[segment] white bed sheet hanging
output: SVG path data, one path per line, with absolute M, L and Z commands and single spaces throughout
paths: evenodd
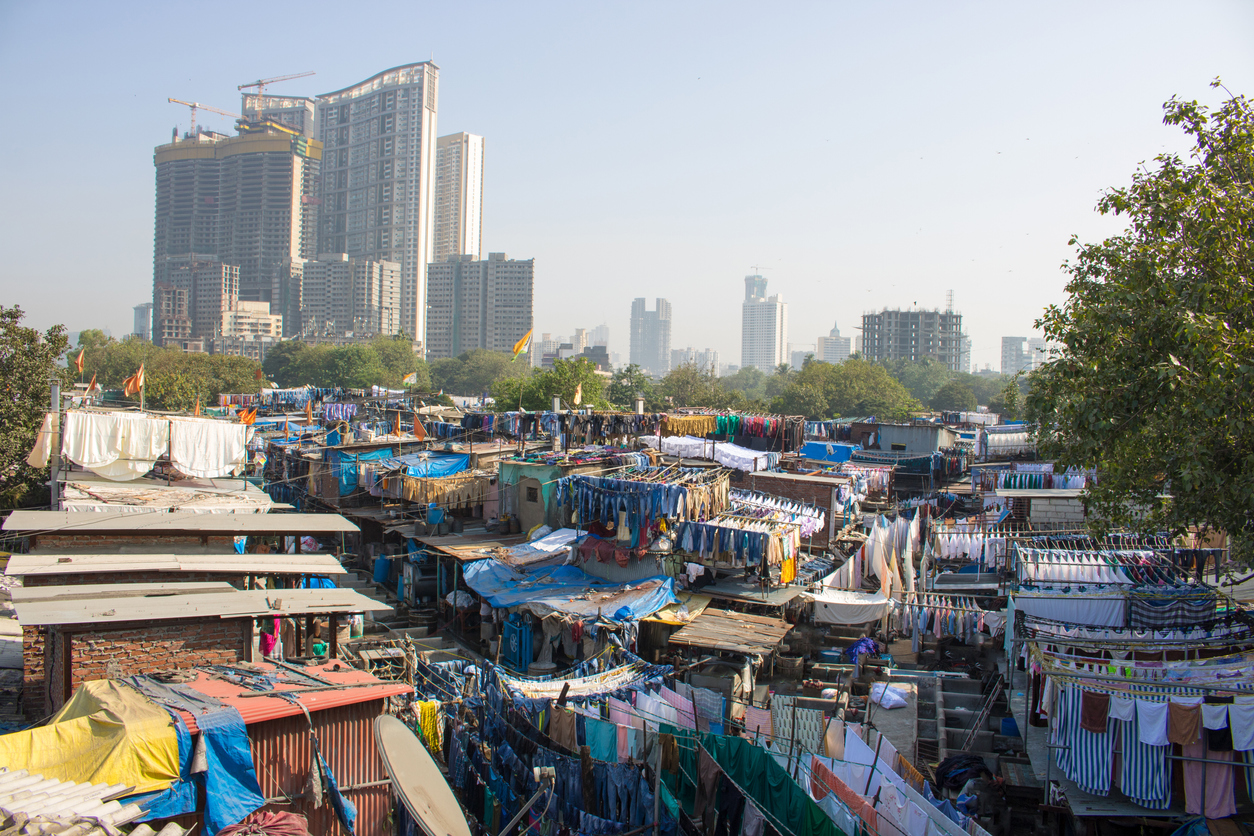
M 96 413 L 70 411 L 66 413 L 62 447 L 64 454 L 68 460 L 105 478 L 115 481 L 130 481 L 145 475 L 169 447 L 170 432 L 168 420 L 142 415 L 116 412 Z
M 221 478 L 234 475 L 242 471 L 246 463 L 248 426 L 235 422 L 182 417 L 170 418 L 171 426 L 169 438 L 170 461 L 182 473 L 195 478 Z
M 863 624 L 880 619 L 886 614 L 890 602 L 884 595 L 877 593 L 870 594 L 838 589 L 826 589 L 819 592 L 805 594 L 803 598 L 812 601 L 815 607 L 815 620 L 821 623 L 843 625 Z

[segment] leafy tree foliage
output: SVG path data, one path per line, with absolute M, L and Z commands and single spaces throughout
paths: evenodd
M 950 380 L 941 387 L 931 398 L 930 405 L 933 410 L 958 411 L 974 411 L 978 405 L 976 396 L 969 386 L 958 380 Z
M 504 377 L 496 381 L 491 390 L 495 401 L 495 410 L 499 412 L 515 411 L 520 407 L 528 411 L 543 411 L 551 409 L 553 395 L 560 395 L 564 405 L 574 408 L 576 391 L 582 383 L 581 406 L 604 410 L 610 406 L 605 395 L 606 381 L 587 358 L 577 357 L 565 360 L 555 360 L 553 370 L 538 370 L 526 377 Z
M 918 362 L 912 362 L 908 360 L 890 361 L 885 362 L 884 366 L 894 378 L 904 386 L 915 399 L 923 403 L 929 403 L 940 389 L 956 375 L 945 365 L 930 356 Z
M 57 377 L 67 382 L 70 376 L 58 363 L 69 342 L 64 327 L 57 325 L 42 333 L 35 329 L 22 326 L 23 312 L 19 307 L 0 307 L 0 381 L 4 388 L 4 396 L 0 400 L 0 500 L 5 508 L 40 501 L 40 491 L 46 503 L 47 492 L 41 487 L 48 470 L 34 470 L 24 461 L 31 449 L 50 402 L 50 380 Z
M 1181 128 L 1194 144 L 1186 160 L 1170 153 L 1157 156 L 1153 167 L 1140 167 L 1129 186 L 1108 191 L 1097 204 L 1100 212 L 1127 219 L 1127 231 L 1099 243 L 1082 245 L 1069 265 L 1068 299 L 1063 307 L 1050 306 L 1038 324 L 1061 352 L 1034 373 L 1027 406 L 1041 452 L 1065 466 L 1098 467 L 1099 482 L 1086 496 L 1096 527 L 1116 525 L 1179 532 L 1193 525 L 1226 530 L 1233 538 L 1234 554 L 1254 556 L 1254 235 L 1254 110 L 1245 96 L 1233 96 L 1215 110 L 1174 98 L 1165 104 L 1165 124 Z
M 492 391 L 495 382 L 505 378 L 524 378 L 530 374 L 531 369 L 524 355 L 513 361 L 512 354 L 481 349 L 475 349 L 464 353 L 455 358 L 446 358 L 432 361 L 430 371 L 432 387 L 446 393 L 472 397 L 476 397 Z
M 858 358 L 853 358 L 836 365 L 818 361 L 806 365 L 791 381 L 782 394 L 771 402 L 772 411 L 783 414 L 802 414 L 811 419 L 822 420 L 838 416 L 857 417 L 875 416 L 881 419 L 904 419 L 921 406 L 900 383 L 881 365 Z
M 614 407 L 621 410 L 630 410 L 634 408 L 635 399 L 638 394 L 644 397 L 647 411 L 654 411 L 660 408 L 655 386 L 651 378 L 637 364 L 631 364 L 614 372 L 606 389 L 606 396 L 609 403 Z
M 764 404 L 749 401 L 744 392 L 734 389 L 728 389 L 712 370 L 703 370 L 694 364 L 688 363 L 671 370 L 658 386 L 663 402 L 660 407 L 701 407 L 733 410 L 764 409 Z
M 764 401 L 766 397 L 766 384 L 767 376 L 755 367 L 741 367 L 735 374 L 720 379 L 723 387 L 727 389 L 742 392 L 748 401 Z
M 404 336 L 392 337 L 382 336 L 369 343 L 353 344 L 342 346 L 312 345 L 296 340 L 290 340 L 270 346 L 263 367 L 267 379 L 282 387 L 292 387 L 305 385 L 367 389 L 375 385 L 401 388 L 405 376 L 417 372 L 417 382 L 411 385 L 421 391 L 429 391 L 432 387 L 428 366 L 413 350 L 411 341 Z
M 145 369 L 144 405 L 154 409 L 174 411 L 191 410 L 198 399 L 203 406 L 216 405 L 219 393 L 255 393 L 261 385 L 256 376 L 259 364 L 247 358 L 184 352 L 175 347 L 160 347 L 133 336 L 118 341 L 105 337 L 99 330 L 89 329 L 80 333 L 78 346 L 69 350 L 67 357 L 72 360 L 81 349 L 85 349 L 83 380 L 89 380 L 94 373 L 102 389 L 120 389 L 125 378 L 135 373 L 142 363 Z M 138 394 L 133 400 L 139 402 Z

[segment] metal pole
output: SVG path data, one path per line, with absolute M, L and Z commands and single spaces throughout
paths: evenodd
M 654 769 L 654 777 L 653 832 L 654 836 L 659 836 L 660 832 L 660 753 L 657 761 L 657 765 Z
M 52 412 L 55 417 L 55 424 L 51 446 L 50 469 L 50 505 L 53 511 L 61 510 L 60 495 L 60 453 L 62 445 L 62 420 L 60 399 L 60 380 L 53 378 L 50 386 L 51 394 L 50 399 Z

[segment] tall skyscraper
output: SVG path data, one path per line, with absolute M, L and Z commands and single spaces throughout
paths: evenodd
M 820 361 L 835 364 L 841 363 L 848 359 L 851 353 L 851 338 L 841 336 L 838 326 L 836 322 L 826 338 L 821 336 L 817 339 L 816 352 L 816 359 Z
M 153 302 L 147 302 L 134 306 L 134 317 L 133 334 L 141 339 L 150 341 L 152 338 L 152 322 Z
M 445 262 L 429 264 L 427 274 L 428 338 L 425 344 L 428 359 L 452 357 L 476 348 L 508 352 L 533 326 L 534 259 L 510 261 L 504 253 L 490 253 L 488 260 L 475 260 L 471 255 L 451 256 Z
M 1005 375 L 1013 375 L 1030 367 L 1031 358 L 1025 350 L 1026 337 L 1004 336 L 1001 343 L 1001 373 Z
M 902 310 L 885 309 L 879 313 L 864 314 L 862 320 L 861 350 L 864 358 L 871 361 L 904 360 L 919 362 L 926 358 L 935 359 L 952 371 L 959 371 L 960 355 L 961 314 L 950 311 Z
M 766 296 L 767 279 L 759 275 L 745 276 L 745 299 L 742 305 L 742 348 L 741 367 L 752 366 L 769 375 L 780 364 L 788 363 L 787 305 L 780 295 Z
M 317 127 L 325 149 L 321 191 L 318 253 L 340 253 L 374 262 L 390 261 L 401 264 L 401 329 L 420 342 L 426 338 L 427 266 L 433 259 L 433 231 L 438 91 L 438 67 L 429 61 L 388 69 L 356 85 L 318 96 Z
M 381 262 L 352 258 L 342 254 L 323 254 L 318 260 L 305 262 L 301 267 L 302 333 L 311 336 L 344 336 L 394 335 L 400 330 L 400 265 L 393 262 Z
M 590 341 L 592 346 L 608 346 L 609 332 L 608 325 L 602 324 L 592 329 L 590 335 Z
M 317 206 L 315 195 L 322 147 L 319 141 L 263 125 L 243 123 L 238 137 L 203 131 L 155 148 L 156 186 L 154 249 L 154 283 L 163 274 L 162 263 L 169 258 L 182 259 L 195 255 L 199 260 L 216 260 L 239 268 L 239 299 L 272 303 L 281 308 L 288 262 L 313 257 Z M 163 339 L 158 328 L 153 337 Z
M 471 255 L 476 261 L 482 257 L 483 186 L 484 166 L 484 137 L 464 132 L 441 137 L 437 141 L 434 226 L 434 255 L 432 261 L 436 263 L 445 262 L 450 255 Z
M 683 349 L 671 349 L 671 368 L 674 369 L 684 365 L 691 364 L 701 371 L 717 375 L 720 367 L 718 351 L 712 349 L 696 350 L 690 346 Z
M 1043 338 L 1027 338 L 1027 350 L 1028 362 L 1026 368 L 1030 371 L 1039 368 L 1048 361 L 1048 346 L 1047 341 Z
M 665 298 L 656 298 L 655 310 L 648 311 L 645 298 L 637 298 L 632 302 L 629 362 L 638 366 L 651 375 L 660 377 L 670 372 L 672 314 L 671 305 Z

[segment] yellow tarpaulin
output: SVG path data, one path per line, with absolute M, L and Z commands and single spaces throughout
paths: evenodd
M 0 764 L 10 769 L 24 769 L 48 778 L 85 783 L 129 785 L 138 793 L 163 790 L 180 777 L 177 737 L 172 718 L 166 711 L 129 686 L 111 679 L 85 682 L 56 716 L 45 726 L 0 736 Z
M 704 595 L 699 593 L 676 590 L 675 595 L 679 600 L 679 604 L 670 604 L 654 613 L 648 620 L 654 620 L 673 625 L 683 625 L 689 623 L 706 609 L 712 600 L 711 596 Z

